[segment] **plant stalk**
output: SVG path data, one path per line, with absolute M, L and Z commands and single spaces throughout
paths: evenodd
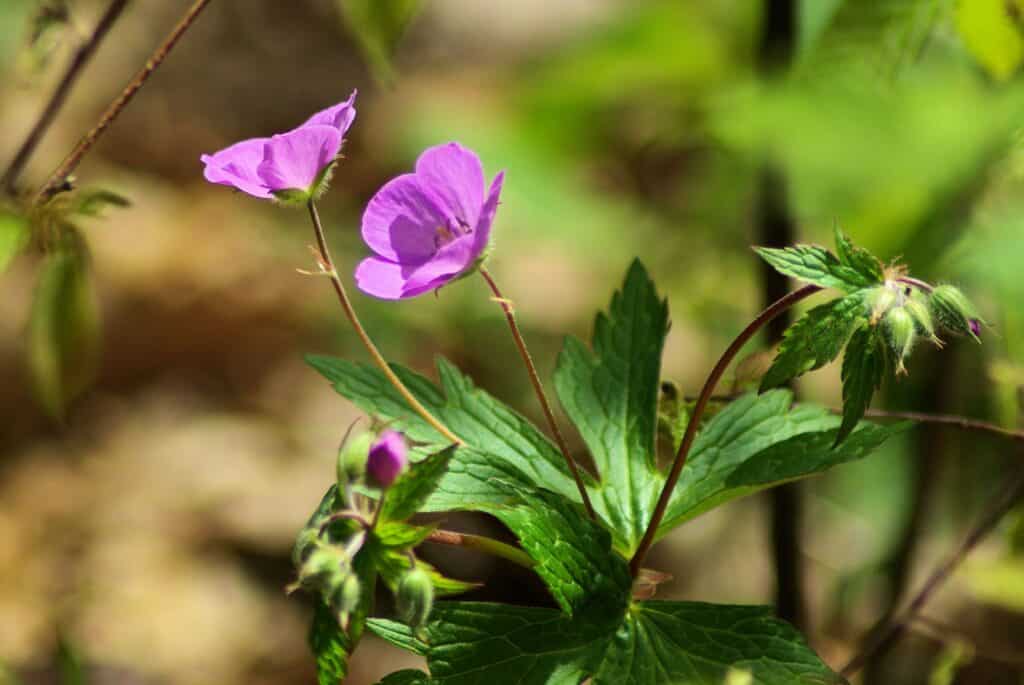
M 536 562 L 522 549 L 501 542 L 487 537 L 439 529 L 434 531 L 427 537 L 425 541 L 446 545 L 463 547 L 476 550 L 499 557 L 525 568 L 532 568 L 536 566 Z
M 646 556 L 656 537 L 658 528 L 664 516 L 670 499 L 681 473 L 694 440 L 704 412 L 713 395 L 715 388 L 731 362 L 744 346 L 763 326 L 798 302 L 822 290 L 818 285 L 806 285 L 777 300 L 758 315 L 736 338 L 725 351 L 710 373 L 700 393 L 670 471 L 657 502 L 649 524 L 630 562 L 631 572 L 634 578 L 642 566 Z
M 107 108 L 95 126 L 83 136 L 66 158 L 50 175 L 46 181 L 35 194 L 34 203 L 40 204 L 66 188 L 66 181 L 100 137 L 113 122 L 161 64 L 182 36 L 193 24 L 210 0 L 195 0 L 170 33 L 152 54 L 119 95 Z
M 562 453 L 579 492 L 586 511 L 592 520 L 598 519 L 576 463 L 572 456 L 567 443 L 558 425 L 537 371 L 515 318 L 513 309 L 509 302 L 503 295 L 492 276 L 485 268 L 481 267 L 479 271 L 494 295 L 494 299 L 501 307 L 504 313 L 517 348 L 523 361 L 535 393 L 557 444 Z
M 128 0 L 111 0 L 88 39 L 77 48 L 58 85 L 45 107 L 22 143 L 0 181 L 0 185 L 7 194 L 12 196 L 16 194 L 18 179 L 48 129 L 64 104 L 74 84 L 89 61 L 126 7 Z
M 370 337 L 361 323 L 353 307 L 342 282 L 339 277 L 330 254 L 319 215 L 314 202 L 310 200 L 308 208 L 315 232 L 322 267 L 330 279 L 346 316 L 375 363 L 412 409 L 423 418 L 426 422 L 446 439 L 455 444 L 460 445 L 464 442 L 431 414 L 413 395 L 393 371 Z

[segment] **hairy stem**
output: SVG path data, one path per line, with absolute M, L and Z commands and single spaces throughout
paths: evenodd
M 338 275 L 330 254 L 319 215 L 313 200 L 308 203 L 308 209 L 314 228 L 322 267 L 330 279 L 346 316 L 373 360 L 412 409 L 423 418 L 426 422 L 446 439 L 453 443 L 462 445 L 463 441 L 431 414 L 412 394 L 394 372 L 369 336 L 359 319 L 347 295 L 345 288 Z
M 958 415 L 925 413 L 921 412 L 868 409 L 865 413 L 865 417 L 911 420 L 916 422 L 951 426 L 965 430 L 988 432 L 1017 441 L 1024 441 L 1024 430 L 1008 429 L 995 424 Z M 833 413 L 842 414 L 842 409 L 832 409 Z
M 434 531 L 427 537 L 425 541 L 446 545 L 463 547 L 476 550 L 505 559 L 522 567 L 529 568 L 536 566 L 536 562 L 525 552 L 521 549 L 487 537 L 439 529 Z
M 710 373 L 699 395 L 675 458 L 652 515 L 651 520 L 630 562 L 631 572 L 635 578 L 656 536 L 658 528 L 665 514 L 669 500 L 680 476 L 693 443 L 704 412 L 713 395 L 715 388 L 731 362 L 743 347 L 763 326 L 798 302 L 820 291 L 821 287 L 814 285 L 806 285 L 788 294 L 776 301 L 759 314 L 736 338 L 725 351 Z
M 94 127 L 78 142 L 74 148 L 36 193 L 34 200 L 37 204 L 45 201 L 66 187 L 66 181 L 99 138 L 113 122 L 164 60 L 185 32 L 190 28 L 204 8 L 209 4 L 210 0 L 195 0 L 174 28 L 114 101 L 110 104 Z
M 841 671 L 841 676 L 848 677 L 857 672 L 869 658 L 879 656 L 889 650 L 904 633 L 907 628 L 943 583 L 950 578 L 953 573 L 969 554 L 995 527 L 1002 517 L 1024 497 L 1024 471 L 1019 471 L 1016 477 L 1008 485 L 1003 492 L 982 515 L 978 522 L 963 541 L 943 563 L 935 569 L 898 619 L 891 621 L 887 627 L 877 632 L 876 637 L 863 647 Z
M 87 40 L 77 48 L 58 85 L 45 107 L 22 143 L 0 181 L 0 185 L 8 195 L 16 195 L 18 178 L 66 100 L 75 82 L 127 5 L 128 0 L 112 0 Z
M 493 278 L 484 267 L 479 269 L 481 275 L 487 283 L 504 313 L 514 340 L 525 366 L 535 393 L 557 444 L 562 453 L 580 494 L 587 512 L 591 519 L 596 520 L 596 515 L 576 463 L 572 456 L 565 439 L 557 423 L 544 389 L 542 383 L 515 318 L 513 309 L 509 302 L 502 294 Z

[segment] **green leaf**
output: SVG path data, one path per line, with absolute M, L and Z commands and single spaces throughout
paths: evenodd
M 70 213 L 90 217 L 100 216 L 104 210 L 110 207 L 121 208 L 131 207 L 131 201 L 123 196 L 108 190 L 100 189 L 84 189 L 77 193 L 70 209 Z
M 428 675 L 416 669 L 403 669 L 403 670 L 391 673 L 381 680 L 377 685 L 429 685 L 430 680 Z
M 864 423 L 841 445 L 833 450 L 840 419 L 823 408 L 805 403 L 791 407 L 792 393 L 786 390 L 775 390 L 759 395 L 751 394 L 738 398 L 707 422 L 697 436 L 686 466 L 667 508 L 666 516 L 658 532 L 659 537 L 681 524 L 721 504 L 778 484 L 819 473 L 834 466 L 865 457 L 891 436 L 905 430 L 910 424 L 905 423 L 882 425 Z
M 449 463 L 448 472 L 424 507 L 424 512 L 474 508 L 476 502 L 505 502 L 510 497 L 505 486 L 493 486 L 491 477 L 501 474 L 501 479 L 526 485 L 539 485 L 579 501 L 579 496 L 559 449 L 528 420 L 485 392 L 478 389 L 449 362 L 439 358 L 437 364 L 441 385 L 440 389 L 422 376 L 398 365 L 392 365 L 393 370 L 425 407 L 468 444 L 458 449 Z M 325 356 L 307 356 L 307 362 L 334 384 L 335 389 L 366 412 L 388 421 L 412 440 L 439 449 L 447 447 L 449 443 L 414 412 L 379 370 L 374 367 Z
M 490 507 L 483 509 L 498 518 L 516 534 L 522 547 L 538 563 L 533 568 L 546 584 L 563 611 L 569 615 L 586 609 L 594 616 L 620 616 L 628 597 L 632 582 L 626 560 L 612 550 L 611 536 L 607 530 L 588 518 L 582 507 L 557 494 L 542 490 L 516 490 L 519 500 L 515 505 Z
M 592 353 L 577 339 L 568 338 L 558 360 L 554 378 L 556 390 L 562 405 L 587 445 L 600 475 L 600 486 L 590 489 L 595 507 L 612 529 L 620 546 L 632 550 L 641 538 L 650 519 L 660 478 L 655 461 L 655 445 L 661 356 L 668 323 L 668 303 L 660 297 L 640 261 L 633 261 L 621 290 L 614 294 L 608 313 L 600 313 L 595 320 Z
M 374 530 L 374 535 L 383 547 L 390 549 L 405 549 L 417 546 L 421 543 L 437 528 L 437 524 L 425 526 L 416 526 L 396 521 L 385 521 L 381 520 Z
M 759 685 L 839 684 L 845 681 L 821 661 L 795 629 L 774 617 L 772 607 L 731 606 L 689 602 L 648 601 L 637 605 L 618 632 L 594 678 L 594 685 L 655 685 L 663 683 L 685 684 L 723 683 L 732 668 L 747 670 Z
M 701 685 L 722 683 L 732 668 L 748 670 L 759 685 L 820 685 L 844 682 L 821 661 L 793 628 L 773 617 L 770 608 L 659 601 L 637 603 L 612 627 L 567 618 L 554 610 L 485 603 L 439 603 L 426 630 L 426 639 L 418 640 L 404 625 L 374 618 L 367 623 L 372 631 L 392 644 L 427 657 L 432 685 L 460 685 L 485 682 L 491 685 L 576 685 L 589 676 L 594 685 Z
M 420 0 L 336 0 L 339 9 L 349 29 L 356 39 L 363 54 L 375 78 L 381 83 L 388 84 L 394 80 L 394 69 L 392 65 L 392 55 L 398 43 L 408 26 L 420 10 Z
M 876 285 L 884 283 L 884 268 L 881 261 L 864 248 L 854 245 L 846 233 L 836 226 L 835 231 L 835 238 L 838 256 L 840 263 L 854 270 L 870 283 Z
M 27 220 L 20 215 L 0 209 L 0 273 L 4 272 L 11 262 L 28 244 L 30 233 Z
M 969 52 L 998 81 L 1006 81 L 1016 72 L 1024 58 L 1024 37 L 1021 16 L 1024 11 L 1024 3 L 1019 0 L 958 0 L 956 4 L 955 17 L 956 28 Z
M 792 379 L 830 363 L 837 357 L 859 323 L 866 320 L 868 314 L 863 294 L 855 293 L 814 307 L 785 331 L 782 342 L 770 368 L 762 379 L 760 389 L 764 391 L 786 383 Z
M 28 365 L 39 401 L 51 416 L 59 420 L 63 419 L 67 405 L 91 383 L 98 365 L 100 326 L 98 307 L 88 256 L 83 245 L 74 244 L 47 255 L 41 267 L 33 299 L 28 331 Z
M 352 650 L 352 644 L 349 638 L 341 628 L 331 609 L 322 601 L 318 601 L 308 637 L 308 642 L 316 660 L 317 676 L 319 685 L 337 685 L 343 681 L 347 674 L 349 657 Z
M 876 284 L 873 280 L 867 277 L 856 269 L 843 263 L 833 254 L 825 248 L 814 245 L 797 245 L 792 247 L 776 248 L 756 247 L 755 251 L 774 268 L 781 273 L 824 288 L 832 288 L 849 293 Z
M 381 515 L 383 521 L 402 521 L 417 513 L 430 496 L 446 473 L 451 458 L 456 450 L 455 446 L 450 446 L 414 464 L 390 486 L 384 496 Z
M 847 438 L 863 416 L 875 391 L 879 388 L 886 368 L 885 345 L 877 328 L 865 323 L 853 333 L 845 352 L 842 370 L 843 420 L 835 441 L 837 445 Z

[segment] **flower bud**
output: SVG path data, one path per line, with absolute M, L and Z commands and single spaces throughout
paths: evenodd
M 930 310 L 925 302 L 915 296 L 907 300 L 904 305 L 907 311 L 912 317 L 917 327 L 919 333 L 923 334 L 938 347 L 942 347 L 942 344 L 935 332 L 934 321 Z
M 415 630 L 419 630 L 426 624 L 432 607 L 434 596 L 433 585 L 428 572 L 417 566 L 412 568 L 402 576 L 396 589 L 396 607 L 398 615 L 407 625 Z
M 907 373 L 903 362 L 909 355 L 916 338 L 915 322 L 911 314 L 903 307 L 892 308 L 885 316 L 884 323 L 890 345 L 897 358 L 897 373 Z
M 401 434 L 393 430 L 387 430 L 382 433 L 377 440 L 370 448 L 366 466 L 368 479 L 371 484 L 383 488 L 387 488 L 393 483 L 405 468 L 408 462 L 406 444 Z
M 357 435 L 349 440 L 339 449 L 336 467 L 336 475 L 339 488 L 343 489 L 346 484 L 361 479 L 365 471 L 368 454 L 370 449 L 372 438 L 371 434 L 365 432 Z
M 343 629 L 347 629 L 349 615 L 358 608 L 362 594 L 362 586 L 357 576 L 350 572 L 339 582 L 330 595 L 329 601 L 337 616 L 339 623 Z
M 941 325 L 954 333 L 969 335 L 979 342 L 982 321 L 973 306 L 959 289 L 950 285 L 940 285 L 935 288 L 931 294 L 929 301 L 932 309 Z
M 871 312 L 871 316 L 870 320 L 872 325 L 876 325 L 886 313 L 897 302 L 897 291 L 887 285 L 881 285 L 870 291 L 867 296 L 866 302 Z

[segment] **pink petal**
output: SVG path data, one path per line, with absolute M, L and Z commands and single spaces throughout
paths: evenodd
M 420 264 L 430 258 L 437 250 L 438 228 L 447 226 L 434 198 L 424 192 L 417 178 L 412 174 L 405 174 L 389 181 L 375 194 L 368 204 L 362 219 L 362 235 L 366 243 L 379 255 L 388 260 L 405 264 Z
M 338 129 L 322 125 L 304 126 L 287 133 L 273 136 L 265 145 L 264 159 L 258 167 L 257 174 L 267 188 L 273 191 L 292 189 L 306 190 L 311 188 L 319 175 L 335 158 L 340 148 L 341 135 Z
M 480 216 L 473 234 L 473 260 L 479 257 L 489 242 L 492 224 L 495 217 L 504 180 L 504 171 L 500 171 L 493 180 L 486 201 L 481 209 Z
M 209 182 L 234 187 L 241 191 L 259 198 L 268 198 L 272 195 L 258 175 L 257 170 L 263 159 L 265 145 L 269 139 L 265 138 L 255 138 L 242 141 L 210 155 L 201 155 L 201 161 L 205 165 L 204 176 Z
M 404 265 L 377 257 L 371 257 L 363 260 L 356 269 L 355 279 L 360 290 L 370 295 L 383 299 L 402 299 L 416 296 L 440 287 L 462 273 L 472 262 L 472 240 L 467 237 L 444 246 L 430 261 L 420 265 Z
M 437 195 L 450 218 L 455 219 L 457 227 L 459 221 L 464 222 L 466 227 L 472 227 L 476 225 L 483 200 L 484 186 L 484 178 L 481 163 L 476 154 L 457 143 L 453 142 L 430 148 L 422 153 L 416 163 L 416 174 L 424 188 Z
M 302 127 L 313 125 L 327 125 L 338 129 L 343 137 L 355 119 L 356 113 L 354 102 L 358 90 L 353 90 L 348 100 L 329 107 L 315 114 L 302 124 Z

